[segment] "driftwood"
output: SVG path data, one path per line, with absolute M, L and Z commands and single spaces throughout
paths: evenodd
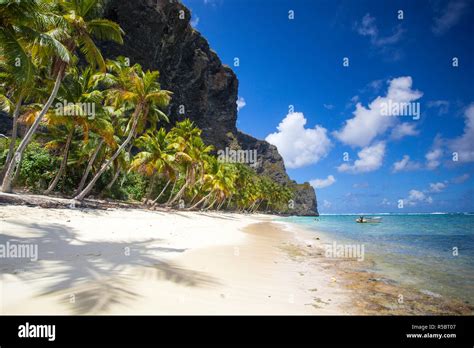
M 80 208 L 98 209 L 121 208 L 129 209 L 144 208 L 146 207 L 142 204 L 138 203 L 127 203 L 114 201 L 98 200 L 92 200 L 90 199 L 81 201 L 65 198 L 37 195 L 18 193 L 20 194 L 6 193 L 0 193 L 0 204 L 38 206 L 44 208 L 54 208 L 71 209 Z

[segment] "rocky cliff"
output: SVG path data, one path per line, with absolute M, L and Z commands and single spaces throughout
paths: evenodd
M 300 184 L 290 180 L 286 172 L 283 160 L 275 146 L 241 132 L 236 129 L 238 80 L 232 69 L 222 64 L 219 58 L 199 32 L 193 29 L 189 23 L 191 16 L 190 11 L 182 4 L 173 0 L 108 0 L 104 9 L 104 16 L 120 24 L 126 33 L 124 45 L 101 43 L 104 56 L 111 58 L 121 55 L 129 58 L 131 64 L 139 63 L 146 69 L 160 70 L 160 82 L 163 88 L 174 92 L 169 112 L 171 124 L 188 117 L 203 131 L 203 137 L 206 142 L 215 146 L 216 150 L 228 147 L 235 149 L 252 150 L 256 149 L 258 162 L 257 172 L 267 175 L 277 181 L 294 187 L 296 193 L 293 214 L 302 215 L 317 215 L 317 203 L 314 190 L 308 183 Z M 11 120 L 0 112 L 0 134 L 9 134 L 11 127 Z
M 163 88 L 174 92 L 169 112 L 171 123 L 189 117 L 203 132 L 203 137 L 206 142 L 215 146 L 216 150 L 232 147 L 252 150 L 256 149 L 259 164 L 256 169 L 260 173 L 267 175 L 279 182 L 294 186 L 296 193 L 294 209 L 292 213 L 300 215 L 317 215 L 317 205 L 315 192 L 309 184 L 299 184 L 290 180 L 286 172 L 283 161 L 275 146 L 239 131 L 236 127 L 237 111 L 238 79 L 230 67 L 223 65 L 216 53 L 210 48 L 206 39 L 190 26 L 191 13 L 185 6 L 175 0 L 136 0 L 132 1 L 108 0 L 104 9 L 104 16 L 119 23 L 126 33 L 124 45 L 109 43 L 102 44 L 102 49 L 106 57 L 114 58 L 121 55 L 129 58 L 131 64 L 139 63 L 146 69 L 156 69 L 160 71 L 160 82 Z

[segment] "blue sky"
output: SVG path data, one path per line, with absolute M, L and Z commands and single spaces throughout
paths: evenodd
M 184 0 L 184 4 L 193 11 L 193 26 L 203 34 L 224 63 L 232 67 L 239 79 L 239 97 L 243 101 L 238 116 L 238 128 L 260 139 L 266 139 L 277 146 L 284 159 L 290 177 L 299 182 L 309 181 L 316 188 L 320 213 L 474 211 L 474 66 L 474 2 L 466 0 L 415 1 L 229 0 Z M 394 106 L 411 106 L 406 113 L 392 109 L 391 115 L 381 114 L 381 109 Z M 235 58 L 239 58 L 239 66 L 234 66 Z

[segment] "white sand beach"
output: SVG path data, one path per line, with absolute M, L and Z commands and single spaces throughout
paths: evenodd
M 10 257 L 0 259 L 0 314 L 354 314 L 349 291 L 336 280 L 337 270 L 311 257 L 301 257 L 301 250 L 317 253 L 319 240 L 313 235 L 278 222 L 270 222 L 273 217 L 266 215 L 248 215 L 212 212 L 167 212 L 126 209 L 93 210 L 89 209 L 49 209 L 16 205 L 0 205 L 0 245 L 25 244 L 37 245 L 38 251 L 37 260 Z

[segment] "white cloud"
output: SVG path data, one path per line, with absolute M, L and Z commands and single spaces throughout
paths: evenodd
M 383 86 L 385 81 L 382 79 L 376 79 L 378 80 L 374 80 L 369 83 L 368 84 L 366 88 L 373 92 L 379 92 L 380 90 Z
M 337 168 L 339 172 L 344 172 L 353 173 L 353 174 L 370 172 L 376 170 L 381 167 L 383 160 L 385 152 L 385 142 L 379 142 L 372 146 L 365 147 L 357 153 L 359 158 L 355 161 L 353 165 L 348 164 L 344 163 Z
M 332 206 L 331 202 L 327 201 L 328 200 L 324 200 L 323 203 L 323 207 L 328 208 L 330 208 Z
M 465 125 L 463 134 L 461 136 L 449 141 L 448 142 L 450 150 L 457 153 L 459 162 L 474 162 L 474 103 L 471 103 L 467 108 L 464 113 L 465 117 Z
M 443 152 L 441 148 L 436 148 L 434 149 L 429 151 L 425 156 L 427 163 L 426 165 L 428 169 L 432 170 L 437 168 L 441 163 L 441 158 L 443 154 Z
M 327 130 L 318 125 L 313 128 L 305 128 L 307 121 L 303 114 L 299 112 L 294 112 L 287 115 L 277 127 L 278 131 L 267 136 L 266 141 L 276 146 L 283 158 L 286 166 L 289 168 L 297 168 L 316 163 L 327 155 L 331 147 L 331 142 L 327 135 Z
M 385 205 L 387 206 L 391 205 L 391 202 L 386 198 L 384 198 L 381 203 L 381 205 Z
M 200 19 L 198 16 L 193 16 L 193 17 L 190 22 L 190 25 L 194 28 L 196 28 L 198 26 Z
M 464 12 L 467 12 L 468 2 L 464 0 L 452 0 L 440 11 L 438 16 L 434 18 L 434 22 L 432 28 L 433 34 L 440 35 L 446 32 L 458 23 Z
M 452 179 L 451 182 L 456 184 L 460 184 L 465 182 L 466 181 L 470 178 L 470 175 L 466 173 L 464 174 L 459 176 Z
M 425 199 L 425 195 L 423 192 L 413 189 L 409 191 L 409 195 L 408 199 L 411 200 L 416 201 L 420 201 Z
M 400 26 L 396 26 L 394 31 L 391 35 L 384 37 L 379 36 L 379 31 L 375 23 L 375 18 L 368 13 L 362 18 L 361 23 L 356 23 L 355 28 L 360 35 L 369 37 L 371 42 L 375 46 L 381 46 L 393 44 L 397 43 L 401 38 L 403 34 L 404 30 Z
M 428 192 L 431 192 L 438 193 L 444 190 L 447 186 L 445 183 L 441 182 L 436 182 L 438 183 L 431 183 L 429 184 L 430 188 L 429 188 Z
M 246 103 L 244 98 L 242 97 L 238 97 L 237 102 L 236 100 L 237 108 L 238 112 L 240 110 L 247 105 L 246 104 Z
M 414 162 L 410 160 L 410 156 L 406 155 L 404 155 L 402 159 L 398 162 L 394 162 L 392 169 L 393 172 L 408 171 L 410 171 L 420 169 L 420 164 L 416 162 Z
M 331 110 L 334 109 L 334 105 L 330 104 L 323 104 L 324 108 L 329 109 L 327 110 Z
M 376 137 L 384 133 L 391 127 L 397 124 L 396 117 L 386 116 L 382 114 L 383 106 L 389 104 L 408 103 L 418 99 L 423 95 L 420 91 L 412 90 L 412 78 L 409 76 L 396 78 L 390 81 L 387 93 L 385 97 L 378 97 L 369 104 L 368 108 L 364 107 L 361 103 L 356 103 L 356 109 L 353 113 L 354 117 L 346 121 L 341 130 L 334 132 L 334 135 L 342 142 L 348 145 L 361 147 L 369 145 Z
M 325 179 L 315 179 L 310 181 L 311 187 L 312 185 L 315 189 L 319 189 L 324 188 L 330 186 L 336 182 L 336 180 L 333 175 L 327 175 L 329 176 Z
M 403 200 L 405 204 L 412 206 L 416 205 L 419 203 L 426 203 L 431 204 L 433 201 L 432 197 L 428 196 L 424 193 L 420 191 L 413 189 L 409 191 L 409 197 Z
M 367 182 L 364 182 L 360 183 L 354 183 L 352 186 L 352 187 L 357 189 L 361 188 L 364 189 L 362 188 L 367 188 L 369 187 L 369 183 Z
M 442 115 L 447 113 L 449 110 L 450 103 L 448 101 L 444 100 L 431 100 L 433 101 L 428 101 L 427 105 L 429 108 L 433 108 L 438 109 L 438 115 Z
M 416 125 L 413 123 L 409 123 L 405 122 L 398 125 L 393 128 L 390 137 L 391 139 L 398 140 L 406 136 L 415 136 L 419 134 L 419 132 L 416 128 Z

